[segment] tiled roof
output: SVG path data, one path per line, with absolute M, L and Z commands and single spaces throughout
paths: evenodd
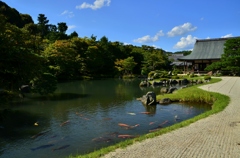
M 188 61 L 192 60 L 213 59 L 220 59 L 222 54 L 224 53 L 224 45 L 227 39 L 230 39 L 228 38 L 217 38 L 213 39 L 208 39 L 200 40 L 196 40 L 196 42 L 194 46 L 194 48 L 191 54 L 180 58 L 177 59 L 179 60 L 183 60 Z M 237 38 L 235 37 L 230 37 L 233 38 Z

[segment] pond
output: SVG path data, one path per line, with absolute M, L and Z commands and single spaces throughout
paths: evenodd
M 107 80 L 80 81 L 76 81 L 64 83 L 60 83 L 57 90 L 52 97 L 45 98 L 37 95 L 28 94 L 26 98 L 19 102 L 15 102 L 5 106 L 11 107 L 11 111 L 4 113 L 9 113 L 14 120 L 0 124 L 0 157 L 14 158 L 27 157 L 41 158 L 46 157 L 56 158 L 65 157 L 70 155 L 83 154 L 117 143 L 126 139 L 145 134 L 174 124 L 193 117 L 211 109 L 209 105 L 185 104 L 176 103 L 168 105 L 145 106 L 140 102 L 135 99 L 144 95 L 149 91 L 153 91 L 158 95 L 161 87 L 155 87 L 139 88 L 140 80 L 105 79 Z M 2 119 L 8 120 L 7 117 Z

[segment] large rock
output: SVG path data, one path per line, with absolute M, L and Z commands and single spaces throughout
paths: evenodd
M 139 85 L 141 87 L 147 87 L 151 85 L 151 83 L 146 80 L 145 81 L 141 81 Z
M 184 79 L 180 82 L 183 84 L 188 84 L 190 82 L 186 79 Z
M 178 89 L 175 87 L 170 87 L 167 93 L 172 93 Z
M 30 89 L 31 89 L 29 85 L 22 85 L 19 89 L 20 92 L 23 93 L 30 93 Z
M 167 93 L 169 89 L 167 87 L 163 87 L 160 89 L 160 93 Z
M 152 85 L 154 86 L 163 85 L 164 83 L 162 81 L 156 82 L 157 81 L 153 81 Z
M 145 105 L 156 105 L 157 103 L 156 98 L 156 94 L 153 92 L 152 91 L 148 92 L 145 96 L 144 94 L 142 97 L 137 100 L 139 100 Z

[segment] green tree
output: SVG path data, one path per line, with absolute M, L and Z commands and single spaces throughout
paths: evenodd
M 68 28 L 67 24 L 64 22 L 60 22 L 59 24 L 58 22 L 58 27 L 57 27 L 59 32 L 65 34 Z
M 37 77 L 36 77 L 30 81 L 30 82 L 32 86 L 32 91 L 36 93 L 38 93 L 42 95 L 45 95 L 53 93 L 57 88 L 57 81 L 55 76 L 50 73 L 43 73 L 43 74 Z
M 36 76 L 41 72 L 44 59 L 35 53 L 32 45 L 28 42 L 30 34 L 26 30 L 22 29 L 10 24 L 0 20 L 0 57 L 0 87 L 10 90 L 17 90 L 21 84 L 28 84 L 30 80 Z
M 41 37 L 43 38 L 48 32 L 48 24 L 49 20 L 47 20 L 47 17 L 43 14 L 39 14 L 38 19 L 38 26 L 41 33 Z
M 58 40 L 53 43 L 48 45 L 46 49 L 45 49 L 43 53 L 44 57 L 48 60 L 47 66 L 48 64 L 49 70 L 52 74 L 53 74 L 60 80 L 66 80 L 75 78 L 75 76 L 78 72 L 80 68 L 80 56 L 77 52 L 75 48 L 75 46 L 71 41 L 65 40 Z
M 133 69 L 137 64 L 134 60 L 134 58 L 133 57 L 129 57 L 127 58 L 122 60 L 122 59 L 119 60 L 118 58 L 115 62 L 115 66 L 118 70 L 120 72 L 125 72 L 123 73 L 127 75 L 132 74 Z
M 73 32 L 68 36 L 71 38 L 78 37 L 78 33 L 75 31 Z
M 224 53 L 221 58 L 221 63 L 222 61 L 224 68 L 222 69 L 230 71 L 235 75 L 240 73 L 240 38 L 231 38 L 226 41 L 224 45 Z

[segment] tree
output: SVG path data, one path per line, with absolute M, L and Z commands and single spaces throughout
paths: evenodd
M 71 38 L 78 37 L 78 33 L 75 31 L 73 32 L 68 36 Z
M 45 49 L 43 53 L 44 57 L 48 59 L 48 63 L 47 64 L 50 72 L 56 76 L 59 80 L 66 80 L 74 78 L 76 74 L 79 70 L 80 69 L 80 65 L 79 60 L 80 62 L 80 56 L 75 49 L 75 45 L 71 41 L 65 40 L 58 40 L 51 44 L 50 43 L 46 49 Z
M 223 69 L 231 71 L 234 75 L 239 74 L 240 72 L 240 38 L 231 38 L 226 41 L 224 45 L 224 54 L 222 55 L 221 62 L 222 62 L 224 67 Z
M 41 36 L 42 38 L 47 34 L 48 30 L 48 25 L 47 25 L 49 21 L 48 19 L 47 21 L 47 17 L 43 14 L 39 14 L 38 19 L 38 26 L 41 33 Z
M 124 74 L 129 75 L 127 74 L 132 74 L 132 71 L 134 67 L 135 67 L 137 63 L 135 62 L 133 57 L 129 57 L 123 60 L 121 59 L 119 60 L 118 58 L 115 62 L 115 66 L 118 70 L 120 72 L 124 72 Z
M 28 43 L 30 34 L 26 30 L 22 29 L 10 24 L 0 20 L 0 57 L 0 87 L 9 90 L 17 90 L 21 84 L 28 84 L 32 78 L 37 76 L 41 72 L 44 59 L 38 55 L 34 53 L 34 50 L 29 42 Z
M 32 80 L 30 82 L 32 85 L 32 91 L 36 93 L 38 93 L 42 95 L 46 95 L 54 92 L 57 88 L 57 81 L 55 76 L 50 73 L 43 73 L 43 74 L 37 77 L 36 77 Z
M 64 22 L 60 22 L 59 24 L 58 22 L 58 27 L 57 27 L 59 32 L 65 34 L 68 28 L 67 24 Z

